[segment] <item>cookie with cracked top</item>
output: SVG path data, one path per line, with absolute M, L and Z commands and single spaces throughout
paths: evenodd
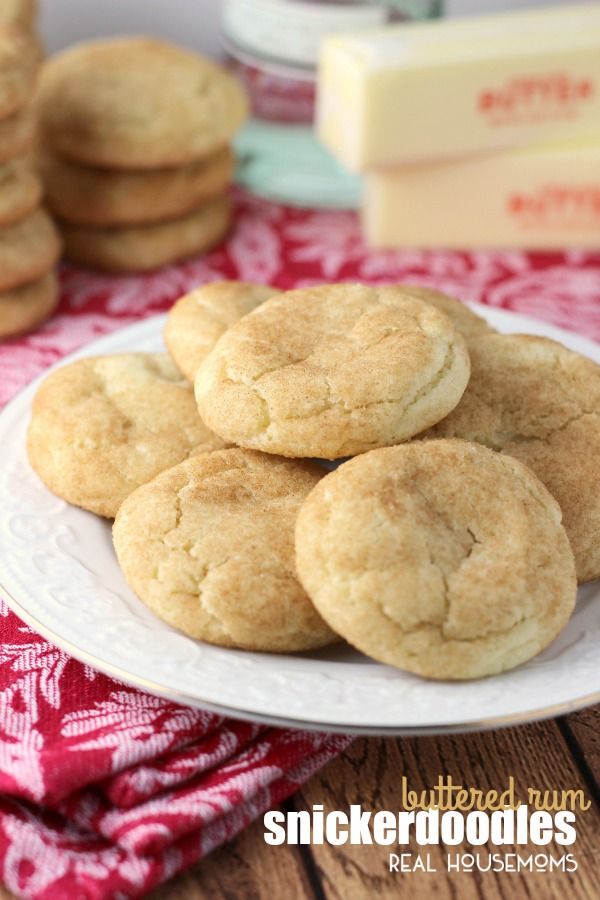
M 448 317 L 423 301 L 394 286 L 371 287 L 358 284 L 337 284 L 294 290 L 269 299 L 227 331 L 198 369 L 195 386 L 201 416 L 214 431 L 237 445 L 292 457 L 319 457 L 334 459 L 407 440 L 446 416 L 459 402 L 469 379 L 469 358 L 465 342 Z
M 494 329 L 489 325 L 485 319 L 477 314 L 465 303 L 441 291 L 427 287 L 403 283 L 397 286 L 402 288 L 405 292 L 434 306 L 449 317 L 457 329 L 469 343 L 488 333 L 494 333 Z
M 167 354 L 124 353 L 82 359 L 55 370 L 42 382 L 34 398 L 27 440 L 28 455 L 32 467 L 51 491 L 71 503 L 105 517 L 114 517 L 121 503 L 135 488 L 191 455 L 222 447 L 224 443 L 208 430 L 198 416 L 191 387 L 182 377 Z
M 527 661 L 546 647 L 565 626 L 575 605 L 576 581 L 573 554 L 562 526 L 559 506 L 535 475 L 518 460 L 473 443 L 455 440 L 432 440 L 375 450 L 347 462 L 316 485 L 302 507 L 296 524 L 296 564 L 299 578 L 322 616 L 335 631 L 364 653 L 380 661 L 419 675 L 437 679 L 471 679 L 500 673 Z
M 60 157 L 86 165 L 110 169 L 152 169 L 185 165 L 204 158 L 227 146 L 247 115 L 247 100 L 237 80 L 221 66 L 193 52 L 155 38 L 140 36 L 100 40 L 78 44 L 53 57 L 44 67 L 40 81 L 38 104 L 41 136 L 45 148 Z
M 294 568 L 294 525 L 299 507 L 324 472 L 312 463 L 288 460 L 234 448 L 191 458 L 155 478 L 129 496 L 120 509 L 112 531 L 118 560 L 128 581 L 141 600 L 165 621 L 192 637 L 223 646 L 270 652 L 291 652 L 323 647 L 338 638 L 321 618 L 298 581 Z
M 275 289 L 267 286 L 237 281 L 220 281 L 202 285 L 179 299 L 169 311 L 164 333 L 165 342 L 171 355 L 178 367 L 189 380 L 193 381 L 199 365 L 214 347 L 217 341 L 226 330 L 262 303 L 279 292 Z
M 529 466 L 557 500 L 562 510 L 564 525 L 575 555 L 578 578 L 582 582 L 600 577 L 600 479 L 598 475 L 598 459 L 600 451 L 600 366 L 593 361 L 549 339 L 527 335 L 484 335 L 470 349 L 473 376 L 460 403 L 450 415 L 427 433 L 434 437 L 455 437 L 475 441 L 513 456 Z

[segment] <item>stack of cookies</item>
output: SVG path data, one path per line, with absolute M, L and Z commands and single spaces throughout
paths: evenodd
M 117 560 L 136 595 L 163 620 L 194 638 L 227 647 L 283 653 L 312 650 L 343 639 L 376 660 L 425 677 L 458 680 L 498 674 L 533 658 L 561 632 L 573 612 L 577 583 L 600 577 L 600 486 L 595 463 L 600 445 L 600 366 L 556 343 L 539 337 L 498 334 L 462 303 L 435 291 L 409 286 L 327 285 L 283 293 L 261 285 L 225 282 L 202 286 L 176 303 L 168 317 L 165 338 L 170 355 L 130 354 L 81 360 L 52 373 L 36 394 L 28 442 L 30 462 L 48 487 L 67 501 L 112 519 Z M 342 463 L 330 473 L 314 457 Z
M 3 26 L 7 25 L 13 27 L 32 32 L 35 28 L 37 12 L 37 4 L 36 0 L 2 0 L 0 7 L 0 25 Z
M 4 0 L 0 7 L 0 339 L 15 335 L 33 328 L 49 316 L 56 304 L 58 293 L 54 267 L 60 252 L 60 242 L 53 224 L 41 207 L 42 186 L 31 157 L 34 140 L 34 121 L 32 99 L 40 63 L 39 43 L 32 29 L 35 9 L 33 3 L 20 0 Z
M 153 269 L 205 251 L 221 240 L 231 222 L 228 189 L 232 177 L 233 157 L 229 142 L 247 115 L 246 99 L 236 80 L 220 66 L 189 51 L 155 39 L 138 37 L 81 44 L 50 60 L 43 69 L 39 98 L 39 115 L 42 150 L 42 171 L 49 207 L 56 216 L 64 238 L 66 255 L 75 262 L 109 271 L 139 271 Z

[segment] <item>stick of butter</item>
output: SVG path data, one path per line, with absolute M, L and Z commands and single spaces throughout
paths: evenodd
M 354 172 L 384 165 L 452 157 L 520 145 L 575 139 L 600 131 L 600 4 L 579 4 L 451 20 L 404 24 L 328 38 L 323 44 L 319 70 L 317 127 L 320 138 L 340 161 Z
M 366 179 L 363 213 L 363 225 L 367 242 L 376 247 L 442 247 L 447 248 L 502 247 L 545 248 L 584 247 L 600 249 L 600 132 L 597 142 L 522 149 L 448 163 L 413 165 L 369 174 Z

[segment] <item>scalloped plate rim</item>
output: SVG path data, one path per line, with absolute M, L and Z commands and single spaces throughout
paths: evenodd
M 492 710 L 484 716 L 446 721 L 442 719 L 421 723 L 407 721 L 390 724 L 382 721 L 330 720 L 331 716 L 324 716 L 310 709 L 310 700 L 302 715 L 294 716 L 269 712 L 267 700 L 257 707 L 255 702 L 224 703 L 214 696 L 200 696 L 197 691 L 189 693 L 171 685 L 149 679 L 132 665 L 133 671 L 111 662 L 105 653 L 95 653 L 81 646 L 68 635 L 42 621 L 15 595 L 12 589 L 0 583 L 0 591 L 13 611 L 34 629 L 79 660 L 140 689 L 163 696 L 183 704 L 205 708 L 227 715 L 277 725 L 338 732 L 393 735 L 430 734 L 480 730 L 518 724 L 564 714 L 600 702 L 600 684 L 591 691 L 587 690 L 557 703 L 544 703 L 506 714 L 494 715 Z M 108 352 L 123 352 L 124 341 L 134 352 L 144 340 L 157 344 L 166 316 L 161 315 L 147 318 L 101 337 L 61 359 L 43 372 L 8 403 L 0 414 L 0 437 L 4 436 L 13 419 L 22 422 L 28 415 L 30 401 L 38 384 L 52 370 L 78 358 Z M 584 337 L 545 322 L 502 309 L 478 304 L 467 304 L 502 330 L 511 331 L 518 330 L 554 337 L 600 362 L 600 345 Z M 492 683 L 512 674 L 506 674 L 482 681 Z M 269 657 L 277 670 L 278 656 Z M 304 663 L 301 658 L 295 657 L 296 668 Z M 9 454 L 16 449 L 7 441 Z M 436 682 L 423 682 L 434 689 Z

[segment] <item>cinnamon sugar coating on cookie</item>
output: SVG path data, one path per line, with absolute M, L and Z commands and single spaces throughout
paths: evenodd
M 561 522 L 560 508 L 535 475 L 515 459 L 464 441 L 416 441 L 397 447 L 376 450 L 348 462 L 322 480 L 303 505 L 296 526 L 296 556 L 298 576 L 324 619 L 346 640 L 375 659 L 423 676 L 442 679 L 467 679 L 500 673 L 530 659 L 552 641 L 569 619 L 575 603 L 576 585 L 573 555 Z
M 20 108 L 8 117 L 0 120 L 0 165 L 16 158 L 25 156 L 32 150 L 35 137 L 35 115 L 32 106 L 28 105 Z
M 33 164 L 28 159 L 15 159 L 0 165 L 0 229 L 16 223 L 22 219 L 38 205 L 42 196 L 42 184 Z
M 46 201 L 52 212 L 59 218 L 72 223 L 97 227 L 119 227 L 168 221 L 182 217 L 226 191 L 232 179 L 234 163 L 232 151 L 221 150 L 207 158 L 182 167 L 135 171 L 111 170 L 82 166 L 47 154 L 40 157 L 40 165 L 45 187 Z
M 184 165 L 206 157 L 227 145 L 247 116 L 247 102 L 239 83 L 223 67 L 190 51 L 152 37 L 123 37 L 84 43 L 70 48 L 49 60 L 43 69 L 39 92 L 40 129 L 45 148 L 59 156 L 88 165 L 116 169 L 151 169 Z
M 58 303 L 59 295 L 58 278 L 52 270 L 40 279 L 23 285 L 6 292 L 0 293 L 0 338 L 13 337 L 34 329 L 50 316 Z
M 38 5 L 37 0 L 3 0 L 0 4 L 0 24 L 5 25 L 16 26 L 27 29 L 33 27 L 38 9 Z
M 69 502 L 106 517 L 113 517 L 124 499 L 137 487 L 193 454 L 223 447 L 223 442 L 208 430 L 199 418 L 190 386 L 181 376 L 167 354 L 125 353 L 108 356 L 85 358 L 53 371 L 42 383 L 35 395 L 28 435 L 28 452 L 31 465 L 49 489 Z
M 2 19 L 0 15 L 0 118 L 5 118 L 11 116 L 27 104 L 31 97 L 34 87 L 39 67 L 40 55 L 38 44 L 32 35 L 18 27 L 2 24 Z
M 0 230 L 0 292 L 4 293 L 25 284 L 38 280 L 51 270 L 60 256 L 62 246 L 58 232 L 52 220 L 43 209 L 38 207 L 17 222 Z
M 489 325 L 485 319 L 478 315 L 463 302 L 447 294 L 432 288 L 403 283 L 399 285 L 405 292 L 426 302 L 433 306 L 449 317 L 457 329 L 469 343 L 485 334 L 494 333 L 494 329 Z
M 562 510 L 564 525 L 575 555 L 579 581 L 587 581 L 600 577 L 600 481 L 598 460 L 600 452 L 600 366 L 588 358 L 574 352 L 551 340 L 527 335 L 492 335 L 483 337 L 471 348 L 472 378 L 460 403 L 454 411 L 429 433 L 436 437 L 455 437 L 476 441 L 517 458 L 530 467 L 557 500 Z
M 74 262 L 111 272 L 133 272 L 150 271 L 205 252 L 221 241 L 229 228 L 231 219 L 231 205 L 228 197 L 224 195 L 204 204 L 196 210 L 180 218 L 151 224 L 110 228 L 105 228 L 60 223 L 66 256 Z
M 221 281 L 202 285 L 179 299 L 170 310 L 165 328 L 165 341 L 171 355 L 178 367 L 189 380 L 193 381 L 199 365 L 214 347 L 217 341 L 225 331 L 263 302 L 278 293 L 276 289 L 261 285 L 237 281 Z
M 469 379 L 469 361 L 465 341 L 445 315 L 399 288 L 341 284 L 296 290 L 271 298 L 227 331 L 199 368 L 196 378 L 196 395 L 202 417 L 213 430 L 239 445 L 292 457 L 320 457 L 333 459 L 404 441 L 443 418 L 457 405 Z
M 337 638 L 318 614 L 297 579 L 294 568 L 294 523 L 301 503 L 323 474 L 314 464 L 287 460 L 235 448 L 193 458 L 163 473 L 133 493 L 120 508 L 113 530 L 116 552 L 126 578 L 141 600 L 165 621 L 194 638 L 229 647 L 276 652 L 291 652 L 322 647 Z

